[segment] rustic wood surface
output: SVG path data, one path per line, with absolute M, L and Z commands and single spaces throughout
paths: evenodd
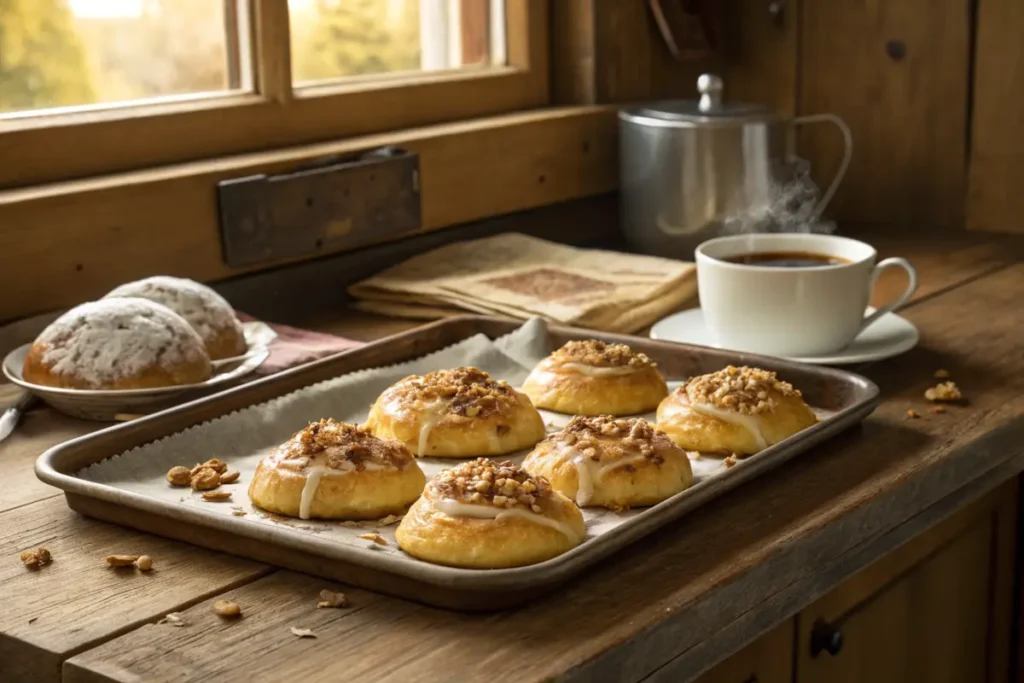
M 1021 93 L 1024 88 L 1024 43 L 1019 39 L 1024 25 L 1024 4 L 1016 0 L 986 0 L 977 5 L 977 34 L 973 68 L 973 100 L 966 224 L 969 229 L 1024 233 L 1024 198 L 1019 183 L 1009 179 L 1016 178 L 1024 162 L 1024 136 L 1020 124 Z
M 1017 418 L 1022 408 L 1024 358 L 1013 331 L 1023 323 L 1017 302 L 1024 287 L 1024 266 L 1010 265 L 1018 256 L 1009 243 L 920 254 L 911 243 L 886 244 L 882 252 L 903 254 L 919 265 L 925 286 L 907 314 L 924 334 L 919 349 L 864 370 L 882 386 L 885 401 L 865 425 L 819 448 L 820 456 L 804 459 L 726 496 L 715 509 L 696 513 L 659 538 L 630 549 L 556 596 L 515 611 L 489 615 L 458 615 L 352 589 L 353 611 L 314 610 L 310 602 L 325 582 L 266 567 L 76 517 L 46 487 L 13 496 L 10 486 L 0 490 L 3 549 L 12 562 L 0 575 L 8 609 L 0 619 L 4 661 L 40 662 L 44 672 L 25 668 L 10 680 L 58 680 L 55 664 L 81 651 L 64 666 L 67 680 L 161 680 L 171 675 L 224 680 L 342 670 L 369 680 L 433 680 L 440 671 L 465 671 L 465 678 L 539 680 L 545 677 L 686 680 L 735 651 L 870 562 L 1024 468 Z M 100 579 L 40 582 L 62 562 L 80 575 L 110 552 L 135 552 L 123 544 L 147 544 L 157 562 L 196 567 L 151 595 L 145 593 L 126 599 Z M 936 367 L 948 367 L 972 401 L 941 416 L 928 414 L 921 395 Z M 53 416 L 43 409 L 37 437 L 0 444 L 0 460 L 26 468 L 37 453 L 61 439 L 41 429 Z M 214 595 L 233 588 L 247 615 L 237 624 L 221 624 L 209 610 Z M 43 543 L 53 544 L 55 564 L 32 574 L 18 566 L 16 552 Z M 38 604 L 57 605 L 72 617 L 50 625 L 33 639 L 28 622 Z M 146 625 L 177 609 L 191 626 Z M 314 629 L 319 639 L 300 640 L 287 632 L 290 625 Z M 47 532 L 18 531 L 26 525 L 49 526 Z M 914 421 L 904 417 L 911 406 L 925 417 Z M 213 589 L 200 576 L 220 576 Z M 91 612 L 93 619 L 79 624 L 78 615 Z
M 852 131 L 855 147 L 849 171 L 828 212 L 840 220 L 903 226 L 921 231 L 922 238 L 936 228 L 962 228 L 966 189 L 965 168 L 970 50 L 970 27 L 967 6 L 959 0 L 904 0 L 897 2 L 870 1 L 866 2 L 801 2 L 799 114 L 834 113 L 845 119 Z M 820 183 L 832 178 L 842 154 L 842 140 L 837 131 L 822 123 L 801 131 L 799 151 L 810 160 Z M 1008 176 L 993 176 L 992 183 L 1006 186 Z M 993 73 L 1003 73 L 1000 65 Z

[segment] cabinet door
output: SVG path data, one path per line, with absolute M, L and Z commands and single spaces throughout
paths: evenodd
M 793 619 L 789 619 L 784 622 L 696 679 L 695 683 L 792 683 L 792 659 L 795 623 Z
M 1016 489 L 1009 487 L 986 497 L 857 574 L 798 615 L 796 682 L 801 683 L 901 683 L 915 681 L 934 683 L 977 683 L 1007 680 L 1006 648 L 1010 636 L 1009 619 L 1005 609 L 1013 592 L 1007 577 L 1012 568 L 1012 524 Z

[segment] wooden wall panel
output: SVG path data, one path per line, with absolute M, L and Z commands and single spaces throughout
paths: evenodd
M 1024 185 L 1019 178 L 1024 162 L 1024 42 L 1024 3 L 1020 0 L 986 0 L 978 4 L 977 37 L 973 78 L 973 108 L 966 224 L 969 229 L 1015 232 L 1024 232 Z
M 854 135 L 854 154 L 849 173 L 829 212 L 841 221 L 909 226 L 922 230 L 962 227 L 966 192 L 965 170 L 969 65 L 969 3 L 963 0 L 805 0 L 802 5 L 799 109 L 804 114 L 831 112 L 847 120 Z M 823 126 L 801 133 L 799 150 L 812 161 L 816 179 L 830 180 L 841 156 L 841 139 L 838 133 Z

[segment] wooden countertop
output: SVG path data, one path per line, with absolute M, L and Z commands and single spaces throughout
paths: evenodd
M 856 369 L 880 384 L 884 400 L 866 422 L 626 550 L 556 594 L 516 610 L 484 615 L 458 614 L 341 586 L 354 605 L 346 610 L 315 610 L 316 595 L 330 582 L 84 518 L 68 510 L 59 492 L 35 480 L 32 461 L 49 446 L 98 427 L 41 409 L 32 412 L 0 448 L 0 590 L 0 679 L 5 681 L 330 680 L 417 681 L 686 680 L 709 667 L 857 570 L 1024 469 L 1024 350 L 1018 335 L 1024 327 L 1024 265 L 1020 240 L 973 238 L 920 242 L 875 238 L 882 255 L 903 255 L 917 265 L 923 286 L 903 314 L 922 330 L 920 347 L 902 356 Z M 344 312 L 317 322 L 317 329 L 367 339 L 408 324 Z M 931 415 L 922 397 L 939 367 L 949 369 L 970 403 Z M 156 562 L 151 574 L 106 571 L 101 558 L 114 553 L 150 554 Z M 17 552 L 41 545 L 51 548 L 54 564 L 33 573 L 22 568 Z M 210 609 L 221 596 L 238 601 L 246 615 L 237 622 L 222 622 Z M 169 612 L 180 612 L 186 627 L 154 623 Z M 317 639 L 294 638 L 288 626 L 313 629 Z M 895 279 L 882 282 L 886 291 L 899 286 Z M 908 420 L 911 407 L 923 417 Z

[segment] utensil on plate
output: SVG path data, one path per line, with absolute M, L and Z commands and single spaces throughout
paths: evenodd
M 36 400 L 34 395 L 26 391 L 14 404 L 0 415 L 0 442 L 7 438 L 13 431 L 17 425 L 23 413 L 29 409 Z

